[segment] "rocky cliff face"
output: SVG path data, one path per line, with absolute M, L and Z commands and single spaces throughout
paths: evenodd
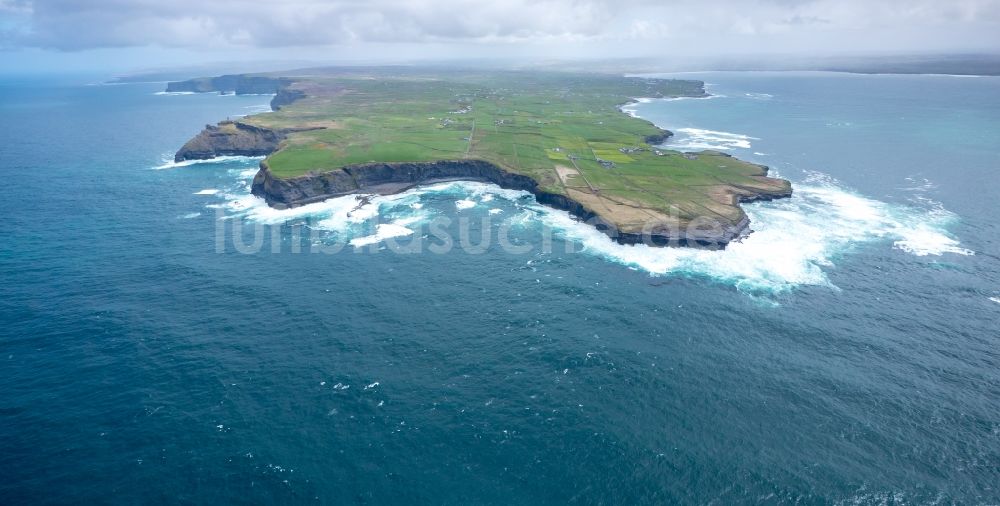
M 283 86 L 277 90 L 275 95 L 270 102 L 270 106 L 272 110 L 276 111 L 287 105 L 291 104 L 295 101 L 305 97 L 306 95 L 303 91 L 290 88 L 289 86 Z
M 242 94 L 276 94 L 281 89 L 292 83 L 290 79 L 264 76 L 236 75 L 224 75 L 218 77 L 190 79 L 185 81 L 171 82 L 167 84 L 166 92 L 216 92 Z
M 400 192 L 418 185 L 457 180 L 491 182 L 504 188 L 528 191 L 534 195 L 539 203 L 568 212 L 596 228 L 621 244 L 647 244 L 661 246 L 684 246 L 713 249 L 720 249 L 749 232 L 749 220 L 745 215 L 736 223 L 723 223 L 720 230 L 685 230 L 661 228 L 639 233 L 621 231 L 613 224 L 603 219 L 587 206 L 565 195 L 551 193 L 540 189 L 536 181 L 530 177 L 509 172 L 494 164 L 479 160 L 450 160 L 424 163 L 377 163 L 349 166 L 331 171 L 292 178 L 276 178 L 263 161 L 253 181 L 251 193 L 264 199 L 272 207 L 282 209 L 324 200 L 328 198 L 358 193 L 390 194 Z M 735 195 L 734 199 L 743 202 L 772 199 L 790 196 L 791 189 L 784 193 Z
M 665 143 L 669 138 L 673 136 L 673 132 L 661 128 L 659 133 L 647 136 L 643 140 L 648 144 L 656 146 Z
M 261 128 L 238 122 L 222 122 L 217 125 L 207 125 L 203 131 L 186 143 L 175 155 L 175 161 L 180 161 L 198 159 L 208 159 L 220 156 L 265 156 L 275 151 L 287 134 L 283 132 Z
M 347 166 L 336 170 L 292 178 L 276 178 L 264 162 L 253 182 L 252 193 L 265 199 L 270 206 L 278 208 L 294 207 L 336 196 L 354 193 L 395 193 L 420 184 L 461 179 L 496 183 L 506 188 L 530 191 L 536 191 L 537 183 L 529 177 L 508 172 L 491 163 L 477 160 L 446 160 L 426 163 L 376 163 Z

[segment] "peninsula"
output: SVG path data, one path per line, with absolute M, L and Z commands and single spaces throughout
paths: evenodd
M 719 152 L 682 153 L 659 147 L 672 133 L 620 110 L 638 97 L 658 98 L 707 96 L 701 81 L 625 77 L 613 74 L 524 71 L 468 71 L 403 68 L 336 68 L 265 74 L 223 76 L 168 83 L 168 92 L 273 93 L 272 111 L 208 126 L 176 152 L 176 161 L 206 159 L 222 155 L 265 156 L 251 190 L 275 208 L 292 207 L 348 194 L 389 194 L 418 185 L 453 180 L 484 181 L 533 193 L 539 203 L 568 211 L 622 243 L 720 248 L 750 232 L 749 220 L 739 203 L 791 196 L 790 182 L 767 176 L 767 167 L 745 162 Z

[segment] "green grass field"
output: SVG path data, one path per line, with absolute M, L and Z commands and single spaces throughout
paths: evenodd
M 708 214 L 733 221 L 742 215 L 733 201 L 734 194 L 777 191 L 788 188 L 788 181 L 763 177 L 761 167 L 708 151 L 691 157 L 644 144 L 645 137 L 662 133 L 653 123 L 621 113 L 620 107 L 635 97 L 703 96 L 702 82 L 625 77 L 602 74 L 574 74 L 547 72 L 500 72 L 478 73 L 444 72 L 437 74 L 392 74 L 299 77 L 292 86 L 305 92 L 307 96 L 276 112 L 247 117 L 244 122 L 269 128 L 318 127 L 322 129 L 293 133 L 266 162 L 276 177 L 290 177 L 368 162 L 417 162 L 441 160 L 482 159 L 536 179 L 545 191 L 570 195 L 620 224 L 669 214 L 684 219 Z

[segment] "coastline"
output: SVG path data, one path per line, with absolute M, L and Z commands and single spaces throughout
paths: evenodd
M 731 242 L 741 240 L 751 232 L 749 218 L 739 204 L 791 197 L 791 186 L 778 190 L 767 190 L 732 186 L 725 189 L 730 205 L 739 212 L 736 220 L 724 220 L 708 217 L 711 227 L 692 227 L 691 221 L 650 222 L 628 228 L 614 223 L 580 199 L 542 189 L 539 181 L 527 175 L 515 173 L 489 161 L 473 158 L 425 162 L 404 162 L 352 164 L 335 169 L 292 177 L 278 177 L 270 169 L 266 160 L 262 160 L 251 187 L 251 194 L 264 199 L 271 208 L 284 209 L 351 194 L 394 194 L 414 187 L 449 181 L 463 180 L 493 183 L 503 188 L 527 191 L 541 204 L 564 211 L 592 226 L 621 244 L 644 244 L 652 246 L 675 246 L 705 249 L 723 249 Z M 209 125 L 180 149 L 175 156 L 175 162 L 196 159 L 210 159 L 217 156 L 267 156 L 279 150 L 290 133 L 323 128 L 301 128 L 269 129 L 236 120 L 223 122 L 216 126 Z M 277 110 L 307 96 L 304 91 L 292 88 L 295 79 L 277 78 L 265 82 L 276 87 L 271 109 Z M 240 86 L 240 80 L 229 79 L 222 81 L 202 78 L 168 86 L 168 90 L 187 90 L 215 86 L 220 81 L 231 89 Z M 674 133 L 653 124 L 659 133 L 644 136 L 643 141 L 650 146 L 661 145 Z M 620 104 L 616 107 L 619 113 L 635 117 L 626 107 L 654 99 L 639 97 Z M 754 176 L 766 177 L 769 169 L 765 166 L 743 162 L 760 168 Z M 725 153 L 704 151 L 700 154 L 733 158 Z M 253 84 L 257 86 L 266 81 L 254 76 Z M 711 98 L 710 94 L 702 91 L 702 95 L 689 98 Z M 697 158 L 698 154 L 687 152 L 684 156 Z M 213 88 L 205 91 L 227 91 Z
M 724 249 L 730 242 L 739 240 L 750 233 L 750 219 L 744 212 L 734 226 L 722 226 L 708 230 L 679 226 L 660 226 L 638 231 L 624 230 L 605 219 L 585 204 L 568 196 L 545 191 L 530 177 L 510 172 L 490 162 L 481 160 L 444 160 L 436 162 L 406 163 L 376 163 L 347 166 L 337 170 L 290 178 L 275 177 L 267 165 L 266 161 L 262 161 L 251 185 L 251 193 L 264 200 L 273 209 L 287 209 L 353 194 L 392 195 L 417 187 L 453 181 L 469 181 L 491 183 L 506 189 L 525 191 L 532 194 L 538 203 L 566 212 L 600 231 L 620 244 L 639 244 L 707 249 Z M 734 205 L 790 197 L 790 192 L 769 194 L 758 192 L 731 195 Z M 767 166 L 760 166 L 762 176 L 768 172 Z

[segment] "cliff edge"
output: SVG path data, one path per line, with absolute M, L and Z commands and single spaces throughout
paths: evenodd
M 452 181 L 476 181 L 496 184 L 502 188 L 526 191 L 534 195 L 538 203 L 565 211 L 591 225 L 621 244 L 645 244 L 653 246 L 680 246 L 707 249 L 722 249 L 731 242 L 749 234 L 750 220 L 740 208 L 740 218 L 734 221 L 722 220 L 699 227 L 686 223 L 661 221 L 651 226 L 638 229 L 618 225 L 604 218 L 588 204 L 568 196 L 546 191 L 531 177 L 510 172 L 488 161 L 465 159 L 415 163 L 372 163 L 346 166 L 339 169 L 289 178 L 275 177 L 264 160 L 252 182 L 251 193 L 264 199 L 269 206 L 279 209 L 291 208 L 335 197 L 353 194 L 395 194 L 417 186 Z M 790 197 L 792 192 L 789 188 L 770 191 L 748 190 L 731 192 L 729 196 L 732 205 Z M 766 176 L 768 168 L 761 165 L 761 176 Z

